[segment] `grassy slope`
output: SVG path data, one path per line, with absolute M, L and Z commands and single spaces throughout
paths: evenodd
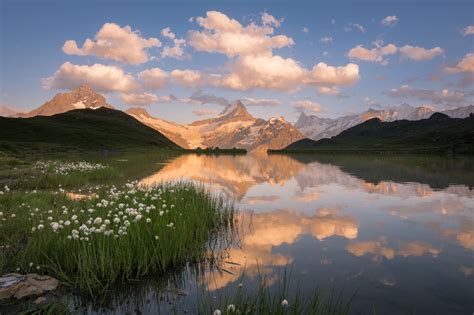
M 104 108 L 95 110 L 87 109 L 75 110 L 52 116 L 38 116 L 31 118 L 6 118 L 0 117 L 0 151 L 14 152 L 37 151 L 75 151 L 122 150 L 126 149 L 151 148 L 180 149 L 177 145 L 157 131 L 142 124 L 132 117 L 120 111 Z
M 401 120 L 392 122 L 382 122 L 377 119 L 372 119 L 344 131 L 337 136 L 330 139 L 324 139 L 317 141 L 305 139 L 296 142 L 286 147 L 283 151 L 394 151 L 449 152 L 470 153 L 474 153 L 474 118 L 468 118 L 463 119 L 451 118 L 441 114 L 435 114 L 433 118 L 416 121 Z

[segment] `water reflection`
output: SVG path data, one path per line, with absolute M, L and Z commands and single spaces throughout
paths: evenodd
M 173 160 L 157 172 L 142 179 L 141 183 L 146 185 L 169 180 L 190 180 L 203 183 L 212 189 L 222 191 L 236 200 L 240 209 L 239 240 L 237 245 L 229 249 L 226 261 L 221 267 L 228 272 L 205 271 L 199 281 L 215 291 L 237 284 L 242 270 L 251 278 L 264 272 L 271 280 L 277 269 L 291 265 L 303 288 L 340 286 L 347 292 L 358 290 L 358 297 L 353 307 L 355 312 L 403 313 L 415 311 L 422 313 L 465 313 L 474 310 L 474 288 L 471 283 L 474 266 L 474 166 L 469 158 L 446 158 L 415 156 L 310 156 L 306 155 L 230 156 L 183 155 Z

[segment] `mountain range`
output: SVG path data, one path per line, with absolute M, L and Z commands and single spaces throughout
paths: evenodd
M 348 151 L 369 152 L 374 151 L 421 152 L 430 153 L 439 152 L 474 153 L 474 113 L 466 118 L 452 118 L 442 113 L 434 113 L 429 118 L 414 121 L 406 120 L 399 120 L 388 122 L 384 122 L 378 118 L 373 118 L 343 131 L 335 137 L 316 140 L 306 138 L 291 144 L 282 151 L 287 152 L 314 152 L 318 151 L 341 152 Z
M 417 120 L 427 118 L 435 112 L 432 108 L 427 106 L 415 107 L 405 104 L 385 109 L 370 109 L 360 114 L 347 115 L 337 118 L 322 118 L 302 112 L 294 125 L 287 121 L 283 117 L 273 118 L 266 120 L 252 116 L 240 100 L 228 105 L 215 117 L 203 120 L 199 120 L 189 124 L 180 124 L 151 116 L 144 107 L 130 108 L 125 112 L 143 124 L 155 130 L 183 148 L 189 149 L 213 147 L 226 148 L 242 148 L 250 151 L 265 152 L 269 149 L 282 149 L 299 140 L 306 138 L 314 140 L 333 137 L 352 127 L 374 118 L 389 122 L 399 120 Z M 74 110 L 106 108 L 114 109 L 114 107 L 106 101 L 105 97 L 96 92 L 87 85 L 83 85 L 68 92 L 56 94 L 52 99 L 30 112 L 13 114 L 6 106 L 0 115 L 25 118 L 39 116 L 49 116 Z M 474 105 L 443 111 L 443 113 L 451 117 L 458 118 L 468 117 L 470 113 L 474 111 Z
M 304 138 L 304 135 L 282 117 L 265 120 L 253 117 L 246 109 L 242 102 L 238 101 L 225 107 L 223 111 L 216 117 L 198 121 L 185 125 L 178 124 L 161 119 L 153 117 L 143 108 L 132 108 L 126 111 L 126 112 L 145 124 L 159 131 L 176 143 L 181 146 L 188 149 L 193 149 L 197 147 L 242 148 L 252 151 L 265 151 L 268 149 L 273 149 L 282 148 L 296 141 Z
M 414 107 L 407 104 L 384 109 L 371 109 L 359 114 L 346 115 L 335 119 L 329 118 L 323 118 L 313 115 L 308 115 L 301 113 L 294 126 L 304 134 L 308 138 L 314 140 L 319 140 L 325 138 L 330 138 L 336 136 L 345 130 L 371 119 L 376 118 L 388 122 L 398 120 L 417 120 L 429 118 L 432 114 L 436 112 L 433 108 L 426 106 Z M 474 105 L 461 107 L 441 112 L 453 118 L 464 118 L 469 116 L 469 114 L 474 112 Z

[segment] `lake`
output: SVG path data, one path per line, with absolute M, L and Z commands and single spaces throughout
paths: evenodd
M 249 288 L 255 288 L 263 274 L 269 283 L 277 284 L 286 271 L 294 285 L 299 285 L 302 295 L 311 294 L 316 286 L 322 292 L 340 292 L 345 299 L 353 297 L 350 313 L 365 314 L 374 311 L 379 314 L 471 314 L 474 309 L 474 168 L 471 158 L 450 158 L 398 155 L 393 156 L 337 155 L 270 155 L 214 156 L 190 154 L 169 158 L 158 170 L 139 179 L 141 185 L 151 185 L 165 181 L 191 181 L 204 184 L 210 191 L 223 194 L 234 200 L 239 210 L 237 226 L 229 246 L 222 254 L 224 258 L 219 268 L 189 266 L 173 272 L 167 277 L 152 278 L 119 287 L 101 311 L 120 312 L 166 313 L 191 311 L 198 300 L 198 287 L 205 286 L 211 293 L 210 299 L 215 299 L 241 284 Z M 89 313 L 100 310 L 89 305 Z

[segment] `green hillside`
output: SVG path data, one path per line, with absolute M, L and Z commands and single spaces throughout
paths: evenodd
M 142 148 L 179 149 L 181 148 L 159 132 L 149 127 L 144 125 L 134 118 L 120 111 L 106 108 L 100 108 L 96 110 L 88 109 L 75 110 L 52 116 L 38 116 L 30 118 L 8 118 L 0 117 L 0 151 L 12 152 L 41 151 L 39 152 L 60 151 L 117 151 Z
M 464 119 L 452 118 L 440 113 L 435 113 L 430 118 L 416 121 L 401 120 L 390 122 L 383 122 L 376 118 L 367 121 L 344 131 L 330 139 L 323 139 L 316 141 L 309 139 L 303 139 L 292 144 L 282 150 L 275 150 L 270 152 L 382 152 L 386 151 L 405 152 L 444 153 L 449 152 L 474 154 L 474 115 Z

